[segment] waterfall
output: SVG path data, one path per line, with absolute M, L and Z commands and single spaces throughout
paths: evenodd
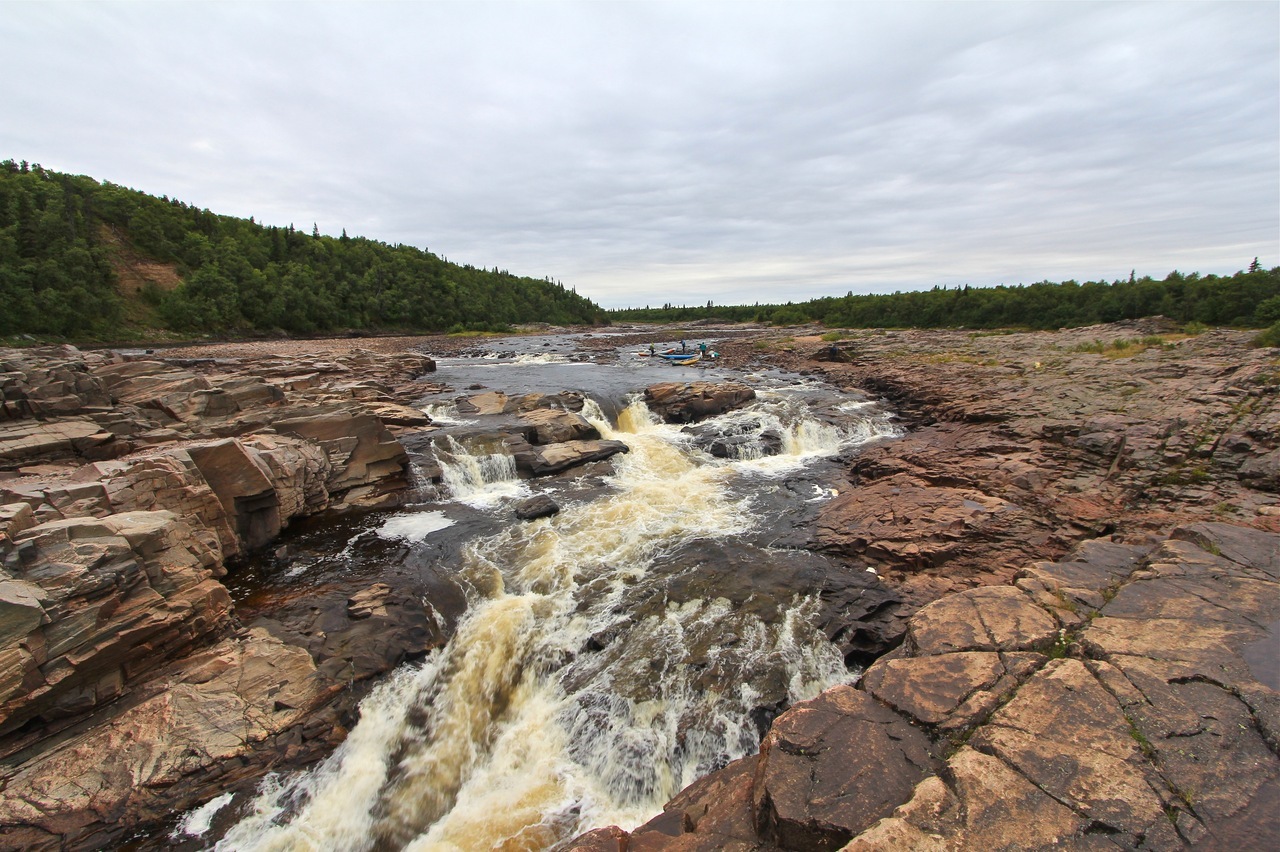
M 529 494 L 528 487 L 519 479 L 514 457 L 500 447 L 482 448 L 468 448 L 450 436 L 435 439 L 436 457 L 442 471 L 442 481 L 449 497 L 456 501 L 479 507 L 492 506 L 503 501 Z
M 751 531 L 755 520 L 747 498 L 734 498 L 727 486 L 751 462 L 709 463 L 676 427 L 659 423 L 640 401 L 622 410 L 614 427 L 590 400 L 582 413 L 608 438 L 626 441 L 631 452 L 615 458 L 607 494 L 467 546 L 458 569 L 469 591 L 469 607 L 448 645 L 421 663 L 401 668 L 362 703 L 360 720 L 345 743 L 314 771 L 266 781 L 249 811 L 215 848 L 222 850 L 544 849 L 590 828 L 613 823 L 630 828 L 654 815 L 681 787 L 759 746 L 752 712 L 766 693 L 797 702 L 850 677 L 839 654 L 815 627 L 816 600 L 797 596 L 769 623 L 722 598 L 670 601 L 652 572 L 658 561 L 692 542 L 730 539 Z M 450 493 L 459 500 L 491 499 L 495 489 L 517 485 L 510 455 L 469 450 L 446 438 L 438 449 Z M 792 461 L 841 447 L 851 433 L 765 405 Z

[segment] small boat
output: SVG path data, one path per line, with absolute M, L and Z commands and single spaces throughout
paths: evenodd
M 681 366 L 691 365 L 701 360 L 701 354 L 696 352 L 691 354 L 681 355 L 667 355 L 661 356 L 667 359 L 669 363 Z

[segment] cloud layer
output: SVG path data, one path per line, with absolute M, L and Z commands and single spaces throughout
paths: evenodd
M 1073 3 L 185 3 L 155 4 L 6 3 L 0 22 L 0 154 L 164 194 L 219 212 L 427 247 L 451 259 L 561 280 L 605 305 L 771 301 L 962 283 L 989 284 L 1163 274 L 1171 269 L 1232 273 L 1259 255 L 1266 266 L 1280 264 L 1280 6 L 1273 3 L 1117 4 Z

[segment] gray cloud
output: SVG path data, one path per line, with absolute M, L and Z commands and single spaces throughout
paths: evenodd
M 0 153 L 174 197 L 224 213 L 428 247 L 455 260 L 557 278 L 606 305 L 770 301 L 962 283 L 995 284 L 1192 270 L 1231 273 L 1256 256 L 1280 264 L 1280 11 L 1276 4 L 912 3 L 163 3 L 17 3 L 0 20 Z

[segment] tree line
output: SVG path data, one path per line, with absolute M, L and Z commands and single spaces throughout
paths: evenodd
M 121 337 L 122 326 L 137 321 L 180 332 L 309 334 L 348 330 L 455 331 L 502 330 L 519 323 L 598 324 L 608 321 L 601 308 L 555 281 L 453 263 L 423 249 L 357 237 L 332 237 L 288 227 L 267 226 L 83 176 L 65 174 L 7 159 L 0 166 L 0 335 L 28 334 L 109 339 Z M 117 287 L 122 255 L 170 265 L 181 281 L 173 288 L 144 284 L 139 299 L 126 298 Z
M 1082 326 L 1162 315 L 1183 323 L 1258 328 L 1280 322 L 1280 267 L 1265 270 L 1254 260 L 1249 269 L 1227 276 L 1171 273 L 1162 280 L 1130 276 L 1129 280 L 1055 283 L 1045 281 L 1027 285 L 984 287 L 935 287 L 930 290 L 822 298 L 796 303 L 737 306 L 708 305 L 618 309 L 609 313 L 614 321 L 686 322 L 709 318 L 788 325 L 816 322 L 835 328 L 1022 328 L 1044 330 Z

